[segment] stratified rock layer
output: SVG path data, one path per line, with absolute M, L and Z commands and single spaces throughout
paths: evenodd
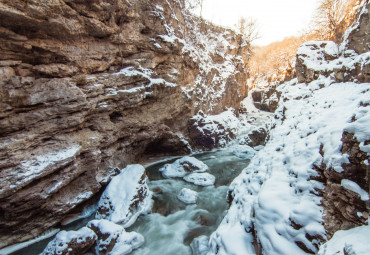
M 185 139 L 188 135 L 188 119 L 199 110 L 213 114 L 219 113 L 227 107 L 238 108 L 239 102 L 248 93 L 245 85 L 246 75 L 243 69 L 248 58 L 248 45 L 231 31 L 200 22 L 184 11 L 184 2 L 159 0 L 151 1 L 100 0 L 82 1 L 60 0 L 38 0 L 22 1 L 5 0 L 0 2 L 0 216 L 0 247 L 32 238 L 61 221 L 66 214 L 101 190 L 109 181 L 116 167 L 123 168 L 126 164 L 143 160 L 148 156 L 190 153 L 190 148 Z

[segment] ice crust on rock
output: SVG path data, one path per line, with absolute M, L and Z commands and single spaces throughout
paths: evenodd
M 158 170 L 162 173 L 163 177 L 168 178 L 183 177 L 187 174 L 193 172 L 197 173 L 198 172 L 204 172 L 208 170 L 208 166 L 201 161 L 193 157 L 187 156 L 185 156 L 175 161 L 174 163 L 170 164 L 166 164 L 161 168 Z
M 141 234 L 134 232 L 126 232 L 124 228 L 116 224 L 104 219 L 100 220 L 93 220 L 88 223 L 88 227 L 95 231 L 98 237 L 96 246 L 95 250 L 96 254 L 117 255 L 123 255 L 131 253 L 135 249 L 141 246 L 144 242 L 144 238 Z
M 196 203 L 198 197 L 198 193 L 197 192 L 190 189 L 184 188 L 179 192 L 179 194 L 177 196 L 178 199 L 186 204 L 192 204 Z
M 183 179 L 188 182 L 192 183 L 196 185 L 203 186 L 209 186 L 214 185 L 215 181 L 215 176 L 212 175 L 208 173 L 193 173 L 184 177 Z
M 108 185 L 102 195 L 98 204 L 98 209 L 96 215 L 96 219 L 106 219 L 115 223 L 119 223 L 126 227 L 131 226 L 136 220 L 139 215 L 150 212 L 152 205 L 152 199 L 151 201 L 152 194 L 147 185 L 146 180 L 145 170 L 143 166 L 136 164 L 127 166 L 120 174 L 112 178 L 111 182 Z
M 358 194 L 361 198 L 361 200 L 366 201 L 370 200 L 369 199 L 369 194 L 364 190 L 356 183 L 350 180 L 344 179 L 341 180 L 341 185 L 345 188 L 354 192 Z
M 62 231 L 57 234 L 53 240 L 49 242 L 47 246 L 41 254 L 42 255 L 70 254 L 73 254 L 77 255 L 82 254 L 88 250 L 96 241 L 97 237 L 94 231 L 86 227 L 84 227 L 76 231 Z
M 315 253 L 325 237 L 325 230 L 322 224 L 323 209 L 320 202 L 321 198 L 316 191 L 324 188 L 323 184 L 314 180 L 309 180 L 310 176 L 318 175 L 313 165 L 321 166 L 322 161 L 330 171 L 343 172 L 342 164 L 349 163 L 348 155 L 341 153 L 343 131 L 351 132 L 360 144 L 360 148 L 370 136 L 370 108 L 368 104 L 370 96 L 370 83 L 334 83 L 330 78 L 323 77 L 308 84 L 295 81 L 281 85 L 278 89 L 282 95 L 276 114 L 277 119 L 273 123 L 274 128 L 270 132 L 270 139 L 266 146 L 259 151 L 248 166 L 233 182 L 230 187 L 230 194 L 233 199 L 230 209 L 218 228 L 210 237 L 211 254 L 230 254 L 241 255 L 255 253 L 253 243 L 255 232 L 265 254 L 307 254 L 301 247 Z

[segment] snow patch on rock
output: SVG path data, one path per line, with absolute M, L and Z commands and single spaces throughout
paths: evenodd
M 187 174 L 193 172 L 204 172 L 208 170 L 208 166 L 201 161 L 193 157 L 187 156 L 185 156 L 175 161 L 174 163 L 170 164 L 165 164 L 161 169 L 160 167 L 159 171 L 162 172 L 163 177 L 168 178 L 183 177 Z
M 94 231 L 87 227 L 83 227 L 77 231 L 62 231 L 58 233 L 55 237 L 47 246 L 41 254 L 42 255 L 68 254 L 82 254 L 85 252 L 94 244 L 97 237 Z
M 117 255 L 125 255 L 131 253 L 135 249 L 141 246 L 144 242 L 144 238 L 141 234 L 134 232 L 126 232 L 124 228 L 118 225 L 107 220 L 93 220 L 88 223 L 88 227 L 94 230 L 97 234 L 98 238 L 96 246 L 96 254 Z
M 361 189 L 361 187 L 356 183 L 350 180 L 344 179 L 341 180 L 341 185 L 345 188 L 354 192 L 358 194 L 361 198 L 361 200 L 366 201 L 370 200 L 369 199 L 369 195 L 365 190 Z

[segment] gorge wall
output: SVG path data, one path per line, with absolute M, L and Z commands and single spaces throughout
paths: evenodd
M 129 163 L 143 161 L 149 156 L 169 154 L 184 154 L 190 152 L 192 141 L 188 141 L 188 119 L 200 110 L 207 114 L 217 114 L 229 107 L 238 109 L 239 103 L 247 94 L 245 66 L 249 56 L 249 45 L 245 43 L 240 35 L 201 21 L 184 11 L 184 1 L 81 0 L 2 0 L 0 4 L 0 232 L 0 247 L 29 239 L 58 224 L 67 214 L 100 191 L 115 173 L 115 167 L 121 168 Z

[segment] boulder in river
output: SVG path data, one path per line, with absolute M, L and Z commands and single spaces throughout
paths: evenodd
M 139 215 L 150 212 L 152 205 L 152 194 L 148 187 L 146 182 L 147 178 L 145 174 L 145 170 L 143 166 L 137 164 L 133 165 L 130 165 L 123 169 L 121 173 L 113 178 L 103 193 L 98 204 L 98 208 L 96 216 L 96 219 L 106 219 L 116 223 L 120 223 L 125 227 L 131 226 L 136 220 Z
M 42 255 L 53 255 L 57 254 L 68 255 L 78 255 L 83 254 L 91 248 L 95 242 L 97 238 L 96 234 L 90 228 L 84 227 L 76 231 L 62 231 L 57 234 L 53 240 L 49 242 L 49 243 L 42 253 Z
M 179 192 L 179 194 L 177 196 L 178 199 L 186 204 L 192 204 L 196 203 L 198 197 L 198 193 L 197 192 L 190 189 L 184 188 Z
M 159 170 L 165 178 L 183 177 L 187 174 L 193 172 L 204 172 L 208 170 L 208 166 L 201 161 L 193 157 L 187 156 L 185 156 L 175 161 L 174 163 L 170 164 L 166 164 L 161 168 Z
M 118 225 L 107 220 L 103 219 L 104 220 L 93 220 L 88 223 L 88 227 L 92 229 L 97 235 L 97 243 L 95 249 L 96 254 L 115 255 L 123 255 L 131 253 L 135 249 L 141 246 L 144 242 L 144 238 L 141 234 L 134 232 L 126 232 L 124 228 Z
M 215 176 L 212 175 L 208 173 L 193 173 L 184 177 L 183 179 L 188 182 L 192 183 L 196 185 L 203 186 L 209 186 L 214 185 L 215 181 Z

